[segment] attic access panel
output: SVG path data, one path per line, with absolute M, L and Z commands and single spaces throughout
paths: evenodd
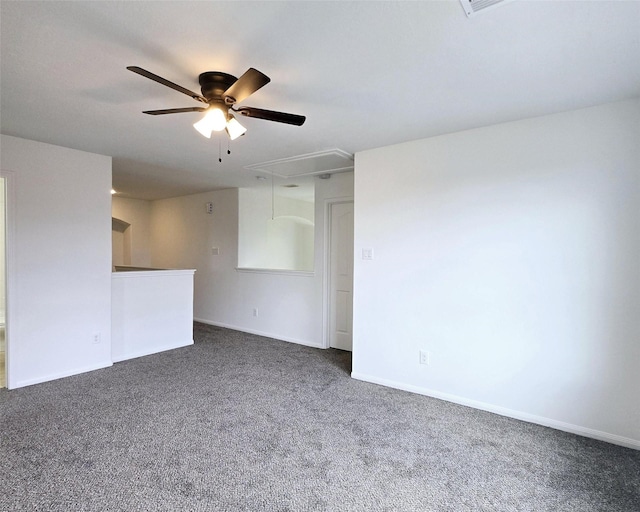
M 353 156 L 345 151 L 337 149 L 323 151 L 246 166 L 245 169 L 261 172 L 283 178 L 317 175 L 349 171 L 353 169 L 354 165 Z
M 472 17 L 482 11 L 497 7 L 505 4 L 513 0 L 459 0 L 467 16 L 468 17 Z

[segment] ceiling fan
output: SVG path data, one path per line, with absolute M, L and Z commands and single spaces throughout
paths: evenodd
M 204 72 L 198 76 L 202 94 L 198 94 L 137 66 L 130 66 L 126 68 L 131 71 L 189 96 L 195 100 L 208 105 L 207 107 L 192 107 L 142 111 L 150 115 L 159 115 L 190 112 L 206 112 L 205 116 L 193 126 L 205 137 L 210 138 L 212 132 L 225 130 L 232 141 L 247 131 L 235 118 L 231 112 L 239 113 L 243 116 L 300 126 L 306 121 L 305 116 L 262 109 L 253 107 L 236 107 L 236 105 L 271 81 L 270 78 L 254 68 L 249 68 L 239 79 L 227 73 L 215 71 Z

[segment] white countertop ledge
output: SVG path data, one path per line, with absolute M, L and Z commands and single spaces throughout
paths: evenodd
M 127 278 L 148 278 L 168 276 L 193 275 L 196 271 L 196 269 L 150 269 L 148 270 L 120 271 L 112 272 L 112 278 L 120 279 Z

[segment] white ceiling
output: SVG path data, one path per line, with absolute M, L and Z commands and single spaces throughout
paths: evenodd
M 123 195 L 149 199 L 174 196 L 219 188 L 260 185 L 255 173 L 244 166 L 339 148 L 349 153 L 450 132 L 614 101 L 640 95 L 640 1 L 514 1 L 467 19 L 458 0 L 435 2 L 132 2 L 12 2 L 1 1 L 0 125 L 2 133 L 87 151 L 113 156 L 113 184 Z M 218 163 L 218 139 L 205 139 L 190 126 L 202 115 L 197 113 L 156 116 L 142 115 L 141 110 L 200 106 L 190 98 L 126 70 L 134 64 L 199 93 L 199 73 L 216 69 L 238 76 L 251 66 L 270 76 L 272 82 L 244 101 L 244 105 L 307 115 L 306 125 L 298 127 L 241 117 L 248 134 L 231 144 L 232 154 L 226 156 L 227 140 L 222 141 L 223 163 Z

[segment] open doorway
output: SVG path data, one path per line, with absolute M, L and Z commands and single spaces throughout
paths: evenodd
M 6 195 L 5 191 L 6 187 L 6 179 L 0 176 L 0 388 L 7 387 L 6 354 L 6 212 Z

